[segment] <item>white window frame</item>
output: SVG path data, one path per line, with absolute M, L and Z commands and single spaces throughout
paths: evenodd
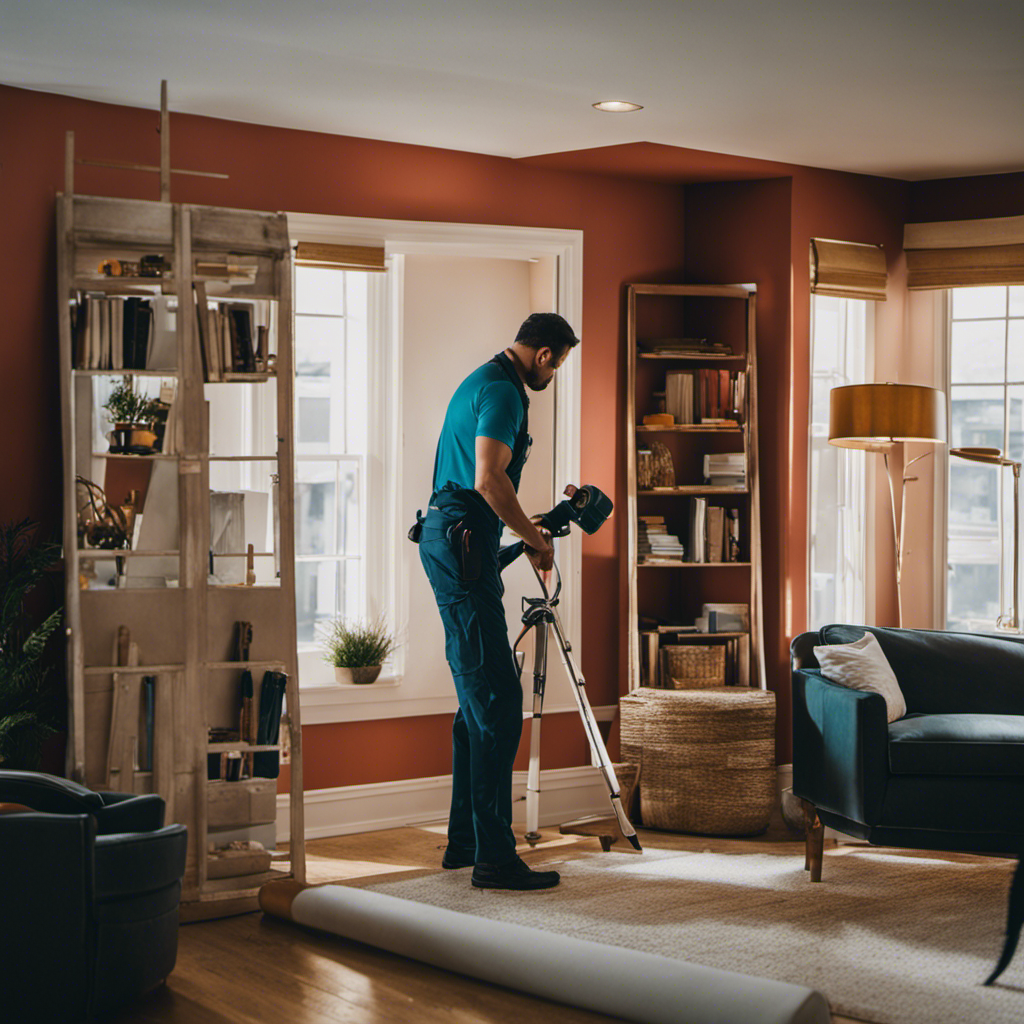
M 857 458 L 863 462 L 861 508 L 863 513 L 859 518 L 862 529 L 862 578 L 863 600 L 862 621 L 866 623 L 874 621 L 873 580 L 874 549 L 870 497 L 874 492 L 874 478 L 872 460 L 865 460 L 865 452 L 847 449 L 840 452 L 848 459 Z M 813 455 L 812 438 L 808 429 L 807 470 L 807 576 L 806 586 L 807 614 L 806 629 L 814 628 L 810 620 L 813 603 L 812 553 L 814 541 L 812 511 L 814 497 L 812 475 Z M 857 301 L 865 303 L 865 326 L 864 381 L 850 383 L 869 383 L 874 377 L 874 348 L 875 304 L 872 300 L 846 299 L 847 303 Z M 813 396 L 813 369 L 816 303 L 816 295 L 812 292 L 810 296 L 809 321 L 808 371 L 809 377 L 807 416 L 808 428 L 811 423 Z
M 289 231 L 293 241 L 384 246 L 389 271 L 379 277 L 388 297 L 376 307 L 385 320 L 377 333 L 370 324 L 370 336 L 386 337 L 386 345 L 371 348 L 369 368 L 372 393 L 402 394 L 402 307 L 405 256 L 419 254 L 510 259 L 552 256 L 556 265 L 556 308 L 582 337 L 582 265 L 583 231 L 575 230 L 363 218 L 288 212 Z M 369 687 L 344 688 L 334 684 L 304 685 L 302 657 L 298 666 L 302 724 L 313 724 L 454 713 L 458 706 L 454 691 L 446 697 L 410 697 L 401 686 L 407 652 L 398 651 L 394 673 Z M 371 496 L 365 522 L 384 522 L 385 536 L 402 539 L 410 510 L 399 508 L 402 424 L 400 400 L 376 403 L 379 422 L 370 426 L 382 441 L 382 457 L 367 465 L 367 493 Z M 555 440 L 553 493 L 558 494 L 567 481 L 580 482 L 581 360 L 569 359 L 555 378 Z M 562 623 L 575 650 L 580 650 L 582 626 L 581 600 L 582 538 L 576 529 L 558 546 L 563 582 Z M 409 596 L 398 566 L 395 545 L 384 544 L 375 569 L 367 564 L 367 573 L 380 572 L 380 592 L 403 622 L 408 620 Z M 575 705 L 549 706 L 548 713 L 575 710 Z

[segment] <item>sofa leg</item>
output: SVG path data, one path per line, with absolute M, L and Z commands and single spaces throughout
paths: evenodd
M 802 801 L 805 823 L 805 870 L 810 871 L 810 880 L 814 882 L 821 882 L 823 854 L 824 826 L 817 814 L 816 807 L 807 801 Z

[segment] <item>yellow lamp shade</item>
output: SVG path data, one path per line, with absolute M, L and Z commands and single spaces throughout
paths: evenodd
M 884 451 L 898 442 L 946 443 L 946 400 L 942 390 L 916 385 L 884 383 L 851 385 L 834 388 L 830 394 L 830 416 L 829 443 L 839 447 Z

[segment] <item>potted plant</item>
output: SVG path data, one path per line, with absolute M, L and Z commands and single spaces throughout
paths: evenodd
M 157 401 L 136 390 L 133 376 L 125 374 L 113 390 L 103 406 L 114 426 L 114 436 L 111 442 L 110 452 L 132 451 L 145 454 L 153 451 L 158 436 L 152 426 L 159 406 Z
M 33 543 L 34 526 L 28 519 L 0 527 L 0 768 L 38 770 L 43 738 L 55 732 L 53 700 L 46 687 L 51 666 L 46 657 L 47 642 L 59 625 L 62 613 L 60 607 L 34 626 L 25 609 L 26 598 L 45 577 L 48 569 L 60 555 L 60 546 L 54 543 Z
M 324 659 L 335 668 L 336 681 L 345 684 L 372 684 L 379 676 L 383 663 L 396 646 L 382 618 L 372 623 L 357 622 L 353 626 L 341 620 L 331 623 L 322 639 L 326 648 Z

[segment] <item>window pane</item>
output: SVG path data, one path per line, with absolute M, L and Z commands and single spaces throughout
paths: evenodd
M 981 317 L 1002 317 L 1006 315 L 1006 298 L 1007 290 L 1005 286 L 958 288 L 952 290 L 952 319 L 963 319 Z
M 299 444 L 330 444 L 331 400 L 327 398 L 300 396 L 297 401 L 298 423 L 298 433 L 297 440 Z
M 344 350 L 344 328 L 345 320 L 332 318 L 312 316 L 297 316 L 295 322 L 296 376 L 301 377 L 327 377 L 331 375 L 333 361 L 340 358 Z
M 817 628 L 829 621 L 862 621 L 864 616 L 864 585 L 865 567 L 862 526 L 864 514 L 864 453 L 839 449 L 827 443 L 831 388 L 865 380 L 867 302 L 813 296 L 812 395 L 810 443 L 810 565 L 809 628 Z
M 980 386 L 968 387 L 952 385 L 951 394 L 950 447 L 979 446 L 1003 448 L 1003 386 Z
M 951 333 L 951 380 L 960 383 L 983 382 L 1002 382 L 1004 378 L 1004 354 L 1005 320 L 989 321 L 966 321 L 953 323 Z
M 1024 316 L 1024 285 L 1015 285 L 1009 287 L 1009 316 Z
M 299 555 L 322 554 L 335 554 L 337 530 L 336 479 L 337 462 L 312 462 L 301 460 L 297 462 L 295 504 L 296 551 Z
M 319 639 L 321 627 L 334 620 L 337 614 L 339 586 L 339 561 L 298 562 L 296 566 L 296 602 L 298 631 L 297 637 L 299 643 L 312 643 Z
M 1008 381 L 1024 382 L 1024 319 L 1007 321 L 1008 366 L 1007 377 Z
M 321 268 L 301 267 L 296 269 L 295 309 L 297 313 L 343 315 L 345 311 L 344 300 L 344 273 L 337 270 Z

